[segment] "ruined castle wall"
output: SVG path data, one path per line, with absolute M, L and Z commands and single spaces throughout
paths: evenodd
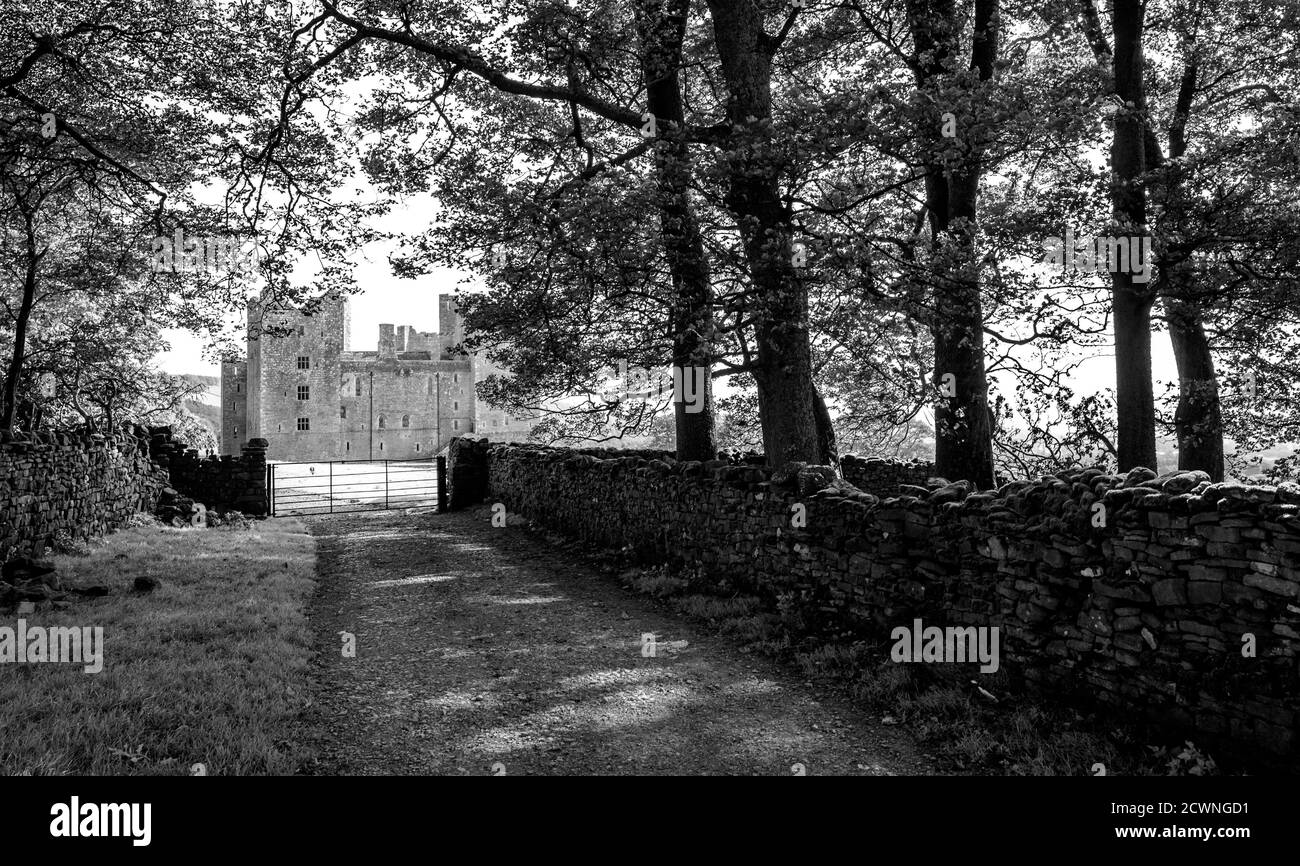
M 248 427 L 248 374 L 246 362 L 222 362 L 220 391 L 221 409 L 221 429 L 219 433 L 219 449 L 221 454 L 237 455 L 251 437 Z
M 343 459 L 339 411 L 340 361 L 347 324 L 346 304 L 340 300 L 325 303 L 312 317 L 293 311 L 267 312 L 268 319 L 290 325 L 291 333 L 286 336 L 261 335 L 256 341 L 250 340 L 250 379 L 257 392 L 258 422 L 254 426 L 253 435 L 271 440 L 270 459 L 282 461 Z M 254 379 L 251 358 L 258 358 L 259 376 Z M 298 358 L 307 358 L 307 369 L 299 368 Z M 306 399 L 301 399 L 300 387 L 307 387 Z M 305 419 L 306 430 L 299 429 L 299 419 Z
M 451 347 L 461 344 L 464 340 L 464 324 L 455 304 L 454 297 L 450 295 L 440 295 L 438 300 L 439 306 L 439 325 L 438 338 L 440 354 L 436 357 L 447 359 L 451 358 L 449 351 Z
M 234 455 L 252 438 L 266 438 L 273 442 L 269 458 L 274 461 L 377 460 L 416 460 L 433 458 L 453 437 L 482 433 L 506 442 L 527 440 L 533 421 L 479 404 L 475 390 L 476 377 L 500 371 L 482 359 L 449 352 L 450 347 L 464 339 L 463 325 L 451 296 L 439 296 L 439 332 L 421 332 L 408 325 L 380 324 L 375 351 L 345 351 L 350 324 L 346 300 L 328 300 L 311 317 L 290 309 L 263 313 L 250 303 L 247 364 L 222 365 L 222 452 Z M 288 327 L 288 335 L 266 336 L 262 320 L 270 327 Z M 308 358 L 308 368 L 300 368 L 298 358 Z M 300 387 L 307 387 L 306 399 L 300 399 Z
M 247 393 L 245 404 L 245 419 L 248 426 L 248 438 L 264 437 L 261 410 L 261 390 L 260 386 L 262 366 L 258 349 L 260 345 L 261 309 L 259 304 L 250 302 L 247 319 L 247 351 L 245 369 L 246 376 L 245 389 Z
M 343 442 L 341 448 L 347 459 L 366 460 L 428 459 L 432 457 L 454 437 L 473 431 L 474 412 L 470 369 L 467 361 L 431 361 L 375 358 L 345 359 L 341 364 L 340 410 Z M 402 426 L 406 416 L 409 426 Z M 356 393 L 359 381 L 361 394 Z
M 446 355 L 443 338 L 461 333 L 453 305 L 446 299 L 440 304 L 445 328 L 437 333 L 420 332 L 409 326 L 380 325 L 377 351 L 344 351 L 350 321 L 345 300 L 327 302 L 311 317 L 292 310 L 266 313 L 267 324 L 288 326 L 288 336 L 261 335 L 262 315 L 250 306 L 248 362 L 242 371 L 247 397 L 242 403 L 234 391 L 242 373 L 238 365 L 223 366 L 223 449 L 229 453 L 252 438 L 268 438 L 272 443 L 269 458 L 275 461 L 430 459 L 455 436 L 473 433 L 477 428 L 471 359 Z M 497 425 L 504 435 L 518 426 L 502 416 Z M 299 368 L 298 358 L 308 358 L 308 369 Z M 307 430 L 299 430 L 299 418 L 306 418 Z M 302 386 L 307 386 L 306 400 L 299 399 Z
M 438 332 L 419 332 L 411 328 L 408 332 L 406 351 L 418 351 L 429 352 L 434 359 L 439 359 L 441 355 L 441 342 Z
M 827 466 L 773 474 L 761 467 L 720 461 L 682 463 L 633 457 L 607 459 L 556 449 L 502 445 L 464 450 L 487 471 L 487 497 L 546 526 L 601 546 L 633 549 L 647 561 L 669 563 L 712 581 L 748 587 L 800 612 L 808 619 L 882 639 L 919 617 L 928 625 L 985 626 L 1001 629 L 1001 659 L 1013 686 L 1162 719 L 1204 739 L 1224 738 L 1285 754 L 1296 751 L 1300 692 L 1296 669 L 1300 638 L 1300 489 L 1214 484 L 1196 473 L 1110 475 L 1095 469 L 1007 484 L 995 492 L 971 493 L 963 483 L 927 490 L 924 496 L 879 497 L 837 479 Z M 473 468 L 452 465 L 448 474 L 472 476 Z M 806 527 L 793 525 L 798 505 L 806 515 Z

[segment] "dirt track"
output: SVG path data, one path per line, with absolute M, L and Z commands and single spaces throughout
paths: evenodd
M 497 528 L 475 515 L 401 511 L 310 518 L 305 521 L 318 540 L 318 588 L 311 612 L 318 656 L 313 666 L 314 715 L 303 735 L 319 756 L 304 772 L 315 774 L 469 774 L 526 775 L 593 774 L 774 775 L 809 774 L 907 775 L 931 771 L 906 738 L 834 700 L 820 701 L 795 674 L 766 659 L 745 655 L 724 637 L 709 635 L 517 527 Z M 356 634 L 356 656 L 343 657 L 341 631 Z M 655 634 L 655 657 L 642 655 L 642 635 Z

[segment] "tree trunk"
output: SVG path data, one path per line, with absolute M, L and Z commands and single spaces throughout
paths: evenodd
M 1179 260 L 1157 262 L 1161 296 L 1172 299 L 1168 305 L 1171 338 L 1180 375 L 1180 396 L 1174 424 L 1180 444 L 1179 468 L 1202 469 L 1217 480 L 1223 477 L 1223 455 L 1220 399 L 1213 371 L 1213 361 L 1188 270 Z M 1152 125 L 1142 123 L 1144 170 L 1166 169 L 1163 188 L 1158 184 L 1152 191 L 1163 206 L 1163 227 L 1168 235 L 1181 233 L 1183 169 L 1177 160 L 1186 153 L 1185 132 L 1197 87 L 1198 67 L 1196 45 L 1189 44 L 1169 132 L 1171 162 L 1167 164 Z M 1091 0 L 1082 0 L 1078 6 L 1081 24 L 1099 64 L 1109 60 L 1117 71 L 1117 55 L 1112 54 L 1101 31 L 1100 19 Z M 1137 38 L 1138 84 L 1136 92 L 1144 98 L 1141 82 L 1141 14 L 1130 3 L 1125 10 L 1127 18 L 1123 25 L 1130 44 L 1127 55 L 1131 64 L 1134 55 L 1132 41 Z M 1121 465 L 1155 464 L 1153 424 L 1149 456 L 1121 461 Z M 1138 453 L 1145 447 L 1145 430 L 1132 433 Z M 1141 381 L 1150 382 L 1150 364 L 1144 372 L 1136 365 L 1134 375 Z M 1117 328 L 1117 366 L 1129 361 L 1119 354 L 1120 339 Z M 1125 412 L 1120 410 L 1120 429 L 1123 437 Z M 1129 93 L 1135 93 L 1131 76 L 1128 80 Z M 1116 19 L 1116 34 L 1121 23 Z M 1116 94 L 1120 96 L 1116 77 Z
M 1151 354 L 1151 315 L 1152 303 L 1150 297 L 1129 287 L 1116 274 L 1112 300 L 1116 362 L 1116 397 L 1118 420 L 1117 453 L 1120 472 L 1136 467 L 1157 468 Z
M 38 268 L 41 256 L 37 254 L 35 247 L 35 228 L 31 216 L 27 214 L 26 227 L 27 265 L 24 280 L 21 304 L 14 324 L 14 344 L 5 379 L 2 403 L 0 407 L 0 430 L 12 432 L 17 406 L 17 393 L 25 356 L 26 338 L 36 290 Z
M 1220 398 L 1212 353 L 1197 305 L 1173 299 L 1166 299 L 1168 324 L 1180 382 L 1179 403 L 1174 417 L 1179 451 L 1179 470 L 1204 470 L 1216 483 L 1224 479 L 1224 448 Z
M 839 461 L 832 418 L 827 405 L 819 389 L 816 389 L 814 382 L 814 403 L 816 415 L 818 442 L 820 454 L 818 462 L 820 465 L 839 466 Z
M 756 348 L 755 377 L 765 452 L 769 465 L 778 466 L 789 461 L 816 463 L 823 459 L 817 428 L 809 333 L 807 289 L 796 272 L 792 258 L 792 230 L 789 211 L 781 200 L 779 186 L 782 159 L 770 140 L 772 39 L 764 32 L 762 11 L 750 0 L 709 0 L 717 48 L 728 91 L 729 136 L 725 148 L 729 177 L 726 205 L 736 217 L 753 288 L 753 312 Z
M 715 418 L 712 384 L 713 293 L 708 262 L 698 224 L 689 202 L 690 156 L 687 144 L 680 135 L 686 127 L 678 72 L 690 0 L 642 0 L 637 10 L 638 27 L 642 48 L 642 66 L 648 94 L 648 110 L 655 116 L 660 135 L 654 150 L 661 229 L 673 285 L 671 315 L 673 367 L 682 368 L 682 382 L 698 385 L 686 402 L 682 393 L 673 395 L 678 460 L 709 460 L 716 457 Z M 703 375 L 693 375 L 694 370 L 704 370 Z
M 938 299 L 935 324 L 932 328 L 935 345 L 935 380 L 941 391 L 935 414 L 936 437 L 935 454 L 935 473 L 949 480 L 966 480 L 983 490 L 994 486 L 991 416 L 985 367 L 982 311 L 979 304 L 978 285 L 956 283 Z
M 1151 359 L 1151 312 L 1154 296 L 1151 285 L 1136 282 L 1132 274 L 1117 268 L 1112 279 L 1112 302 L 1115 345 L 1119 470 L 1124 471 L 1140 466 L 1156 469 L 1155 414 Z M 1116 237 L 1133 236 L 1147 233 L 1145 191 L 1142 179 L 1146 169 L 1144 112 L 1146 108 L 1142 42 L 1145 7 L 1143 0 L 1115 0 L 1113 19 L 1114 42 L 1113 69 L 1116 94 L 1127 106 L 1116 111 L 1111 157 L 1113 176 L 1112 201 Z
M 1171 342 L 1179 374 L 1179 401 L 1174 420 L 1179 450 L 1179 469 L 1205 471 L 1215 482 L 1224 480 L 1223 424 L 1220 397 L 1211 347 L 1204 326 L 1194 270 L 1187 262 L 1161 262 L 1160 294 L 1164 297 Z M 1181 159 L 1186 153 L 1186 129 L 1196 92 L 1199 69 L 1195 47 L 1189 44 L 1170 130 L 1170 161 L 1162 194 L 1165 218 L 1173 223 L 1177 232 L 1185 218 L 1184 171 Z M 1152 150 L 1148 140 L 1147 153 L 1150 162 Z
M 979 256 L 976 242 L 978 193 L 984 147 L 963 130 L 958 131 L 959 162 L 949 170 L 937 156 L 944 145 L 939 122 L 925 127 L 921 137 L 927 163 L 926 192 L 935 262 L 941 262 L 932 274 L 933 302 L 930 325 L 935 347 L 933 380 L 940 396 L 935 408 L 936 474 L 951 480 L 965 479 L 984 490 L 994 485 L 992 430 L 984 352 L 983 315 L 980 293 Z M 907 10 L 917 56 L 924 57 L 917 74 L 918 89 L 935 84 L 951 72 L 949 63 L 961 34 L 961 20 L 953 0 L 909 0 Z M 998 0 L 976 0 L 971 63 L 981 82 L 992 79 L 997 54 Z

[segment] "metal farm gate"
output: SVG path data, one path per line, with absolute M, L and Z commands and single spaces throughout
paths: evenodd
M 318 514 L 435 506 L 440 511 L 446 511 L 446 459 L 440 456 L 424 460 L 278 462 L 267 465 L 267 488 L 271 515 Z

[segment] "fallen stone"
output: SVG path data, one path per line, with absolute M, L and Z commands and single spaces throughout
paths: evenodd
M 0 580 L 11 584 L 34 579 L 41 579 L 54 574 L 55 569 L 52 563 L 42 560 L 35 560 L 24 557 L 18 557 L 5 562 L 0 569 Z M 53 580 L 57 584 L 57 577 Z
M 108 595 L 110 592 L 107 587 L 100 585 L 92 585 L 87 587 L 70 588 L 69 591 L 87 597 L 100 597 Z

